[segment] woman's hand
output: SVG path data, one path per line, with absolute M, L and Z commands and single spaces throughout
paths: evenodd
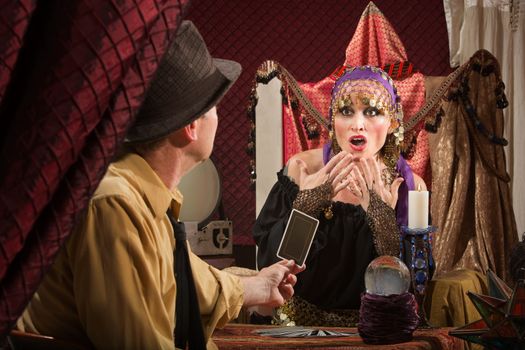
M 366 212 L 370 202 L 370 190 L 376 192 L 383 201 L 392 208 L 395 208 L 398 198 L 398 191 L 399 187 L 404 180 L 400 177 L 396 178 L 391 185 L 385 184 L 382 178 L 379 161 L 372 158 L 365 159 L 363 158 L 358 161 L 359 165 L 353 168 L 350 178 L 350 183 L 348 187 L 353 194 L 360 199 L 360 204 Z
M 348 186 L 351 180 L 349 175 L 355 166 L 352 155 L 349 153 L 342 151 L 336 155 L 324 166 L 317 172 L 310 174 L 304 161 L 299 159 L 296 161 L 299 168 L 299 177 L 298 181 L 300 190 L 306 190 L 315 188 L 327 182 L 330 183 L 332 191 L 332 198 L 340 191 Z

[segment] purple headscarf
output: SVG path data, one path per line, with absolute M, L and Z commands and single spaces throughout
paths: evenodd
M 341 86 L 345 81 L 352 80 L 373 80 L 381 83 L 388 92 L 392 97 L 392 105 L 394 105 L 399 101 L 396 101 L 397 93 L 394 89 L 393 83 L 390 77 L 381 69 L 376 67 L 366 66 L 362 66 L 358 67 L 355 67 L 348 70 L 338 79 L 334 85 L 332 92 L 332 100 L 339 90 Z
M 341 89 L 344 89 L 349 82 L 356 81 L 372 81 L 380 83 L 384 88 L 390 97 L 388 102 L 391 106 L 393 117 L 397 119 L 402 124 L 402 113 L 399 104 L 400 98 L 392 80 L 385 71 L 379 68 L 370 66 L 360 66 L 358 67 L 353 67 L 346 70 L 344 74 L 337 79 L 332 90 L 331 99 L 332 103 L 336 99 Z M 331 123 L 333 111 L 332 104 L 331 102 L 329 110 L 329 117 Z
M 389 101 L 395 110 L 396 115 L 394 117 L 402 124 L 402 113 L 399 106 L 400 99 L 394 86 L 392 79 L 380 68 L 368 66 L 362 66 L 349 69 L 336 81 L 332 90 L 332 102 L 336 99 L 341 89 L 350 81 L 365 80 L 375 81 L 379 83 L 383 86 L 390 96 L 391 101 Z M 397 224 L 406 226 L 408 223 L 408 191 L 415 189 L 413 172 L 404 158 L 400 156 L 397 162 L 395 170 L 404 180 L 399 189 L 398 194 L 398 202 L 396 208 Z M 332 156 L 332 144 L 329 142 L 323 146 L 323 159 L 325 165 Z M 331 102 L 329 112 L 330 121 L 332 121 L 332 104 Z

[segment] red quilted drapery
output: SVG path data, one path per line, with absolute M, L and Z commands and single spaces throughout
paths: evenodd
M 9 1 L 0 1 L 0 155 L 0 337 L 4 338 L 24 309 L 60 248 L 70 233 L 74 222 L 98 184 L 143 99 L 144 93 L 170 40 L 174 35 L 183 11 L 189 0 L 166 0 L 162 1 L 138 0 L 49 0 L 43 1 L 29 0 Z

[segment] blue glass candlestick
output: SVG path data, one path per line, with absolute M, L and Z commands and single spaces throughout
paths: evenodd
M 411 275 L 412 285 L 412 290 L 416 298 L 418 305 L 418 311 L 420 319 L 420 327 L 430 327 L 424 308 L 424 301 L 426 293 L 426 289 L 429 281 L 432 277 L 435 267 L 432 252 L 432 233 L 436 231 L 437 227 L 429 226 L 426 228 L 418 228 L 416 229 L 403 226 L 401 228 L 402 233 L 400 236 L 400 258 L 408 267 Z

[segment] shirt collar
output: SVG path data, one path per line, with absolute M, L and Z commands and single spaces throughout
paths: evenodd
M 158 219 L 164 216 L 169 208 L 176 219 L 178 218 L 183 199 L 181 192 L 177 189 L 170 191 L 151 167 L 142 157 L 134 153 L 129 153 L 118 161 L 112 164 L 113 169 L 119 172 L 130 181 L 135 182 L 145 201 L 156 218 Z

